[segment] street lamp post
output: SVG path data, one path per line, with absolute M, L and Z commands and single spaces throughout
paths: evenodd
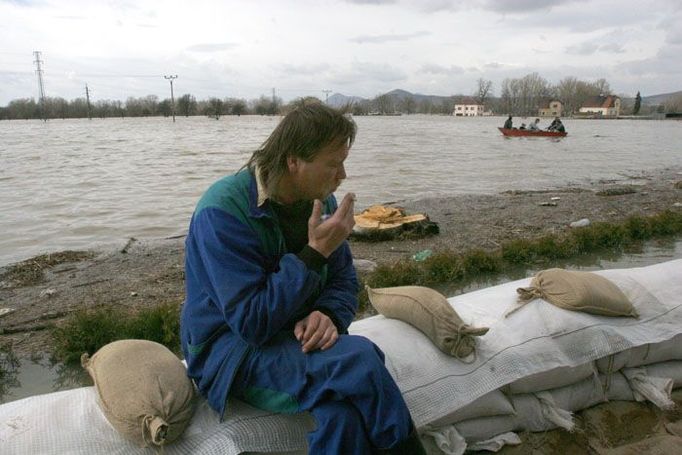
M 172 75 L 170 76 L 164 76 L 165 79 L 169 80 L 170 84 L 171 94 L 171 107 L 173 122 L 175 122 L 175 109 L 174 96 L 173 85 L 173 81 L 179 77 L 176 75 Z

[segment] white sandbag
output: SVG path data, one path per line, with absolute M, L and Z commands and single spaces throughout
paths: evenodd
M 491 417 L 483 417 L 459 422 L 454 425 L 460 435 L 464 437 L 467 443 L 482 441 L 490 439 L 498 435 L 516 430 L 519 426 L 519 422 L 516 416 L 495 416 Z
M 508 398 L 499 390 L 494 390 L 469 404 L 440 419 L 439 418 L 429 424 L 434 427 L 441 427 L 461 421 L 481 417 L 501 415 L 509 415 L 514 414 L 514 409 Z
M 503 389 L 505 393 L 516 394 L 532 393 L 567 386 L 576 383 L 586 378 L 593 376 L 596 372 L 594 362 L 589 362 L 573 367 L 561 367 L 528 376 L 517 380 L 509 384 Z
M 629 383 L 622 372 L 616 372 L 609 375 L 604 375 L 600 374 L 599 377 L 605 395 L 608 401 L 635 401 L 634 393 L 631 388 Z
M 484 451 L 497 452 L 506 445 L 518 445 L 522 443 L 520 438 L 515 432 L 508 432 L 496 436 L 488 440 L 473 443 L 467 446 L 467 450 L 472 451 Z
M 673 389 L 680 387 L 682 387 L 682 361 L 678 360 L 669 361 L 644 366 L 649 376 L 661 378 L 669 378 L 673 380 Z
M 542 402 L 536 394 L 519 394 L 511 397 L 513 403 L 517 413 L 516 416 L 518 420 L 518 430 L 524 430 L 536 432 L 545 431 L 560 427 L 571 431 L 574 426 L 572 415 L 568 412 L 557 407 L 550 395 L 543 395 L 543 400 Z
M 661 409 L 671 409 L 675 407 L 675 403 L 671 397 L 673 380 L 669 378 L 662 378 L 650 376 L 645 368 L 640 367 L 634 368 L 625 368 L 621 371 L 628 381 L 633 391 L 636 401 L 642 401 L 649 400 Z
M 600 373 L 607 373 L 620 370 L 625 367 L 638 367 L 644 365 L 659 363 L 671 360 L 682 360 L 682 334 L 660 343 L 648 344 L 634 347 L 596 361 L 597 368 Z
M 602 385 L 599 378 L 595 375 L 568 386 L 529 394 L 510 395 L 510 399 L 514 407 L 521 428 L 532 431 L 545 431 L 553 428 L 560 427 L 570 431 L 575 427 L 571 413 L 593 406 L 606 400 Z

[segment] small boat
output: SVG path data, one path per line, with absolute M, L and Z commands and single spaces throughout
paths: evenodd
M 498 128 L 504 136 L 530 136 L 553 137 L 563 137 L 567 136 L 567 132 L 552 131 L 536 130 L 520 129 L 514 128 L 504 128 L 500 127 Z

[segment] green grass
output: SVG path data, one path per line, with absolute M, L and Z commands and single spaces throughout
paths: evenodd
M 435 286 L 440 284 L 455 285 L 462 288 L 473 281 L 489 279 L 520 268 L 577 260 L 585 254 L 604 252 L 619 252 L 637 250 L 645 240 L 682 235 L 682 212 L 665 211 L 649 217 L 633 216 L 620 223 L 594 223 L 585 227 L 573 229 L 562 234 L 550 234 L 534 239 L 518 239 L 503 244 L 499 250 L 487 251 L 477 249 L 462 253 L 436 252 L 421 263 L 407 258 L 390 265 L 383 265 L 361 278 L 361 288 L 358 295 L 360 313 L 371 311 L 364 285 L 375 288 L 411 285 Z M 83 352 L 92 354 L 104 345 L 116 340 L 130 338 L 151 340 L 163 344 L 176 353 L 180 351 L 179 332 L 179 304 L 175 303 L 142 310 L 132 315 L 120 309 L 104 308 L 77 312 L 63 325 L 53 331 L 57 358 L 66 362 L 77 362 Z
M 366 284 L 373 288 L 412 285 L 422 285 L 431 286 L 439 284 L 457 285 L 463 287 L 475 280 L 493 278 L 509 270 L 575 259 L 587 254 L 603 252 L 619 252 L 637 250 L 643 241 L 682 234 L 682 213 L 668 210 L 649 217 L 633 216 L 620 223 L 597 222 L 585 227 L 573 229 L 562 234 L 550 234 L 534 239 L 517 239 L 504 243 L 499 250 L 493 251 L 474 250 L 459 254 L 448 252 L 436 253 L 421 263 L 407 260 L 402 260 L 393 265 L 379 267 L 366 277 Z M 369 305 L 366 293 L 359 294 L 361 309 Z
M 55 343 L 55 355 L 58 359 L 67 363 L 78 363 L 83 353 L 93 354 L 101 347 L 111 342 L 122 339 L 145 339 L 161 343 L 175 353 L 180 353 L 179 324 L 179 304 L 169 303 L 150 308 L 146 308 L 132 314 L 119 308 L 103 307 L 96 309 L 78 311 L 52 333 Z

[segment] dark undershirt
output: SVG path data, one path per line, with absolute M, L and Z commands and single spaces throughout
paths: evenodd
M 308 245 L 308 221 L 312 213 L 313 201 L 302 201 L 289 205 L 280 204 L 270 199 L 271 206 L 277 218 L 283 235 L 288 253 L 294 253 L 305 264 L 307 268 L 319 274 L 328 261 L 323 255 Z M 298 321 L 309 314 L 317 296 L 313 296 L 306 301 L 305 305 L 295 318 Z M 329 317 L 341 333 L 342 329 L 333 313 L 325 308 L 317 309 Z

